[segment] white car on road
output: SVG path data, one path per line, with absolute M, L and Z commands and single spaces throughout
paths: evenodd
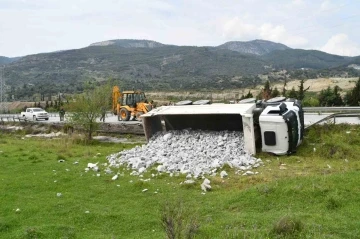
M 36 121 L 40 119 L 49 120 L 49 116 L 47 112 L 44 109 L 40 108 L 27 108 L 25 112 L 21 112 L 21 116 L 29 120 L 31 120 Z

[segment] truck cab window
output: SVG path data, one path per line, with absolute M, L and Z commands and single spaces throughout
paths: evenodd
M 276 144 L 276 133 L 273 131 L 265 131 L 264 134 L 264 140 L 266 145 L 271 146 L 275 146 Z

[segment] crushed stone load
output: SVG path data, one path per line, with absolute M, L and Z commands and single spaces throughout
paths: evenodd
M 110 166 L 115 167 L 126 166 L 132 169 L 132 175 L 138 175 L 157 164 L 156 170 L 160 173 L 180 173 L 190 175 L 196 178 L 205 175 L 215 175 L 218 168 L 227 165 L 240 171 L 247 171 L 259 167 L 262 163 L 261 159 L 254 158 L 249 153 L 244 150 L 244 138 L 242 132 L 228 131 L 224 131 L 216 132 L 212 131 L 190 130 L 183 130 L 179 131 L 175 131 L 159 132 L 152 137 L 147 145 L 137 146 L 129 150 L 125 150 L 107 157 Z

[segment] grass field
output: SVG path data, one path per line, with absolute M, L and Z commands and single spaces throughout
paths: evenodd
M 114 173 L 120 172 L 119 180 L 110 180 L 114 174 L 106 174 L 102 172 L 84 171 L 88 163 L 106 163 L 106 156 L 134 145 L 103 143 L 81 143 L 72 136 L 53 139 L 26 138 L 20 133 L 0 133 L 0 238 L 166 238 L 165 227 L 169 234 L 173 231 L 178 232 L 177 238 L 279 238 L 359 238 L 360 232 L 360 127 L 345 125 L 324 125 L 311 129 L 295 155 L 279 157 L 267 154 L 256 155 L 265 162 L 264 166 L 257 169 L 259 175 L 247 176 L 236 175 L 232 169 L 226 168 L 230 178 L 209 177 L 213 190 L 203 195 L 200 189 L 201 179 L 194 185 L 179 184 L 185 180 L 184 176 L 172 177 L 165 175 L 151 178 L 151 172 L 145 173 L 143 178 L 128 175 L 132 172 L 125 169 L 113 169 Z M 167 227 L 162 226 L 166 221 Z

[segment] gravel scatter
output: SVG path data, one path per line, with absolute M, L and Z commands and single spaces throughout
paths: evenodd
M 213 131 L 189 130 L 174 131 L 159 132 L 153 136 L 146 145 L 137 146 L 129 150 L 125 150 L 107 157 L 110 167 L 116 167 L 125 166 L 131 169 L 133 174 L 137 175 L 142 173 L 156 164 L 156 170 L 160 173 L 168 173 L 170 174 L 179 173 L 187 175 L 188 180 L 192 176 L 195 178 L 207 175 L 215 175 L 217 169 L 226 165 L 239 170 L 250 170 L 253 166 L 257 167 L 263 164 L 261 160 L 250 155 L 244 148 L 244 138 L 242 132 L 230 131 L 221 131 L 217 132 Z

